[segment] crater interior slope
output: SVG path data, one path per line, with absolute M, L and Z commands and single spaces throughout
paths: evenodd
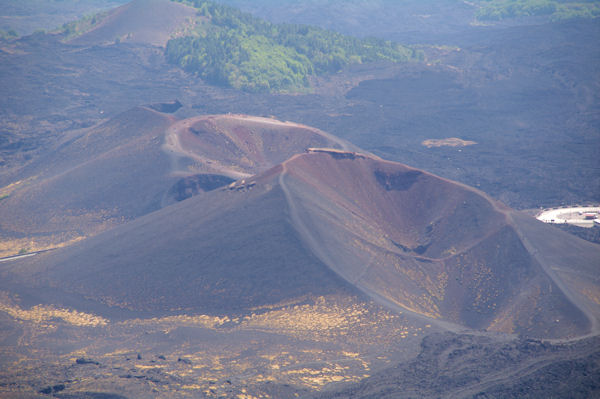
M 217 314 L 248 311 L 306 295 L 343 294 L 364 296 L 398 312 L 408 312 L 417 317 L 438 322 L 449 328 L 483 329 L 548 338 L 572 338 L 596 332 L 598 279 L 595 271 L 600 259 L 598 246 L 559 232 L 532 218 L 504 206 L 474 189 L 398 163 L 385 161 L 369 155 L 335 149 L 310 149 L 260 174 L 237 181 L 221 189 L 206 192 L 59 251 L 24 259 L 7 268 L 12 281 L 49 287 L 111 307 L 134 311 L 165 312 L 181 310 Z

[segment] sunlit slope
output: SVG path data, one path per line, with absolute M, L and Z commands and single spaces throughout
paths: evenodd
M 593 273 L 600 258 L 599 247 L 567 235 L 553 235 L 553 229 L 497 203 L 479 191 L 406 166 L 366 155 L 332 149 L 310 149 L 256 176 L 243 179 L 219 189 L 198 195 L 66 248 L 3 266 L 27 286 L 52 287 L 70 298 L 74 295 L 116 308 L 154 312 L 178 310 L 217 314 L 246 311 L 308 296 L 361 294 L 393 310 L 450 323 L 445 326 L 501 331 L 549 338 L 578 337 L 595 331 L 598 285 Z M 560 251 L 540 255 L 554 242 L 562 241 Z
M 582 309 L 593 321 L 594 331 L 598 326 L 597 316 L 600 308 L 600 258 L 598 245 L 584 240 L 576 239 L 571 235 L 519 213 L 514 212 L 511 217 L 525 246 L 530 249 L 536 260 L 543 266 L 546 273 L 553 276 L 562 290 L 568 293 L 571 300 L 578 303 Z
M 123 41 L 164 46 L 171 36 L 186 23 L 188 19 L 194 16 L 196 12 L 193 8 L 167 0 L 133 0 L 125 5 L 115 8 L 99 23 L 90 30 L 70 41 L 76 44 L 97 44 L 113 43 L 117 41 Z
M 173 125 L 167 133 L 165 151 L 194 161 L 194 168 L 199 173 L 224 175 L 236 179 L 250 176 L 262 172 L 311 147 L 328 147 L 347 150 L 358 150 L 358 148 L 343 140 L 315 128 L 291 122 L 284 122 L 274 119 L 240 115 L 216 115 L 212 116 L 201 116 L 183 120 Z
M 294 158 L 286 163 L 280 181 L 287 193 L 295 226 L 314 253 L 338 274 L 360 289 L 390 306 L 411 310 L 416 313 L 478 329 L 487 329 L 549 337 L 581 335 L 590 331 L 598 314 L 598 305 L 592 306 L 593 294 L 587 294 L 587 299 L 580 299 L 584 292 L 598 293 L 598 279 L 567 285 L 563 280 L 590 273 L 600 263 L 600 249 L 567 235 L 552 239 L 565 242 L 560 263 L 568 277 L 548 272 L 547 262 L 537 255 L 543 250 L 539 238 L 527 240 L 542 233 L 554 237 L 548 227 L 503 206 L 476 190 L 403 165 L 356 154 L 333 152 L 316 152 Z M 525 220 L 517 225 L 512 219 Z M 520 224 L 527 224 L 528 229 L 521 228 Z

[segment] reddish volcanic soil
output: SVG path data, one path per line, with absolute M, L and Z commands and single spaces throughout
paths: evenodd
M 429 320 L 451 329 L 475 328 L 550 338 L 572 338 L 594 332 L 599 311 L 594 294 L 598 292 L 598 277 L 578 278 L 600 260 L 600 248 L 565 234 L 555 237 L 552 228 L 507 208 L 478 191 L 413 168 L 358 153 L 327 149 L 311 149 L 261 174 L 191 198 L 67 248 L 13 262 L 4 275 L 11 287 L 18 286 L 12 279 L 17 276 L 24 286 L 54 287 L 51 294 L 41 290 L 36 295 L 69 298 L 83 297 L 106 306 L 140 311 L 163 312 L 176 309 L 217 314 L 245 311 L 307 295 L 363 294 L 393 310 Z M 252 142 L 254 125 L 245 124 L 246 131 L 230 129 L 222 136 L 245 146 L 249 159 L 258 164 L 272 155 Z M 548 242 L 559 240 L 579 251 L 547 258 L 539 255 L 545 248 L 539 237 Z M 237 118 L 224 118 L 209 126 L 216 131 Z M 208 119 L 203 119 L 190 126 L 206 126 Z M 289 125 L 290 133 L 299 127 Z
M 295 123 L 278 121 L 274 119 L 237 115 L 220 115 L 216 116 L 204 116 L 186 119 L 174 124 L 167 133 L 165 150 L 192 159 L 196 162 L 195 168 L 200 173 L 209 173 L 225 175 L 234 178 L 247 177 L 264 171 L 273 166 L 310 147 L 327 147 L 351 150 L 358 149 L 353 145 L 317 129 Z
M 598 292 L 599 280 L 587 269 L 600 260 L 599 248 L 565 235 L 558 240 L 576 241 L 580 248 L 580 253 L 558 254 L 550 260 L 537 256 L 539 250 L 527 237 L 554 233 L 548 227 L 509 209 L 476 190 L 397 163 L 383 161 L 359 154 L 332 152 L 315 152 L 295 157 L 285 163 L 279 181 L 287 196 L 294 225 L 314 253 L 340 276 L 366 293 L 389 305 L 469 327 L 550 337 L 573 336 L 584 334 L 595 328 L 598 306 L 590 292 Z M 561 280 L 551 269 L 558 265 L 572 278 Z M 593 280 L 586 284 L 573 277 L 588 273 Z M 520 227 L 527 218 L 527 231 Z
M 0 191 L 0 196 L 7 195 L 0 204 L 0 257 L 15 254 L 23 249 L 32 251 L 50 248 L 87 237 L 194 195 L 228 184 L 234 180 L 265 171 L 295 154 L 303 152 L 308 148 L 321 146 L 350 149 L 355 147 L 322 131 L 302 125 L 270 119 L 237 115 L 205 116 L 177 121 L 174 116 L 143 107 L 137 107 L 97 126 L 73 133 L 45 157 L 19 171 L 12 180 L 19 182 Z

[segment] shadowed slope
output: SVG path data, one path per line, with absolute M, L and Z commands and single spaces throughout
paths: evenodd
M 287 219 L 285 198 L 280 189 L 269 184 L 252 185 L 210 192 L 172 206 L 60 251 L 39 255 L 31 259 L 26 266 L 18 265 L 14 270 L 26 281 L 38 281 L 41 286 L 51 286 L 114 306 L 139 311 L 162 312 L 172 310 L 225 314 L 278 303 L 285 300 L 313 295 L 335 294 L 349 291 L 346 284 L 305 248 Z
M 159 208 L 162 193 L 177 180 L 170 176 L 170 161 L 160 148 L 165 130 L 173 121 L 173 117 L 140 107 L 123 113 L 112 119 L 95 127 L 69 134 L 55 150 L 15 174 L 14 183 L 2 189 L 6 191 L 7 198 L 0 203 L 0 228 L 4 240 L 10 244 L 11 239 L 18 243 L 20 237 L 26 241 L 20 245 L 33 250 L 48 245 L 52 246 L 79 237 L 87 236 Z M 20 248 L 15 246 L 14 251 Z
M 37 250 L 55 246 L 86 237 L 202 192 L 212 190 L 230 183 L 236 179 L 262 172 L 291 156 L 314 146 L 353 148 L 349 144 L 316 129 L 271 119 L 232 115 L 199 117 L 178 121 L 172 116 L 144 107 L 137 107 L 95 127 L 71 134 L 52 152 L 14 175 L 13 184 L 0 189 L 0 196 L 7 195 L 0 203 L 0 255 L 16 254 L 21 249 Z
M 599 247 L 569 236 L 560 236 L 566 248 L 572 245 L 578 252 L 552 257 L 552 263 L 536 254 L 545 246 L 532 236 L 555 240 L 549 227 L 499 205 L 479 191 L 406 166 L 351 152 L 311 149 L 254 178 L 246 179 L 169 207 L 64 250 L 37 256 L 9 266 L 24 282 L 56 287 L 111 305 L 138 310 L 162 311 L 178 309 L 215 313 L 246 310 L 304 295 L 346 292 L 352 286 L 390 308 L 474 328 L 481 328 L 545 337 L 572 337 L 592 331 L 599 311 L 593 295 L 599 291 L 596 279 L 584 283 L 575 277 L 592 272 L 600 257 Z M 552 264 L 560 265 L 561 272 L 552 270 Z
M 71 41 L 76 44 L 98 44 L 111 43 L 117 40 L 164 46 L 174 32 L 184 24 L 189 17 L 193 17 L 196 12 L 193 8 L 167 0 L 134 0 L 111 11 L 107 17 L 96 27 Z

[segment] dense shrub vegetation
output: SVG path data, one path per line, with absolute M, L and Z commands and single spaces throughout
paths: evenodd
M 85 16 L 75 21 L 63 24 L 61 28 L 59 28 L 58 32 L 64 35 L 66 40 L 72 39 L 79 36 L 93 28 L 108 16 L 108 12 L 101 12 L 94 14 Z
M 392 42 L 375 39 L 362 39 L 346 36 L 319 28 L 301 25 L 283 24 L 273 24 L 233 8 L 203 0 L 173 0 L 197 7 L 198 17 L 195 25 L 168 42 L 166 50 L 167 59 L 188 71 L 195 73 L 211 83 L 254 91 L 277 91 L 296 90 L 308 87 L 308 76 L 337 72 L 347 64 L 384 60 L 399 62 L 423 57 L 421 53 Z
M 0 29 L 0 39 L 13 39 L 18 37 L 19 36 L 17 32 L 15 30 L 11 29 L 7 31 Z
M 549 16 L 553 21 L 574 18 L 594 18 L 600 16 L 600 2 L 594 1 L 580 2 L 553 0 L 484 0 L 480 2 L 482 6 L 477 13 L 477 18 L 481 20 L 497 21 L 505 19 L 532 16 Z

